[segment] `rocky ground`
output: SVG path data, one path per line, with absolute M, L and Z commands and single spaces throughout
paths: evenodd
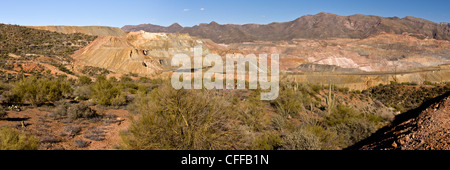
M 51 109 L 45 107 L 33 108 L 27 108 L 23 107 L 24 110 L 19 111 L 17 110 L 8 111 L 8 117 L 5 119 L 0 121 L 0 126 L 12 126 L 18 129 L 32 134 L 39 138 L 40 143 L 39 150 L 110 150 L 119 148 L 121 140 L 119 132 L 127 129 L 130 122 L 128 115 L 128 111 L 119 109 L 106 109 L 104 112 L 105 116 L 103 118 L 95 120 L 78 120 L 72 121 L 65 119 L 57 120 L 48 116 L 51 112 Z
M 393 124 L 392 125 L 381 129 L 376 133 L 370 137 L 351 147 L 348 149 L 375 150 L 450 150 L 450 93 L 445 94 L 425 103 L 420 107 L 397 116 Z

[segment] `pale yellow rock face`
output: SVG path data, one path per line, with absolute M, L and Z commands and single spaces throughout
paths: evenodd
M 204 45 L 203 40 L 194 38 L 187 34 L 167 33 L 150 33 L 142 31 L 132 32 L 120 37 L 110 36 L 106 36 L 100 37 L 87 46 L 75 52 L 72 57 L 75 61 L 75 65 L 82 66 L 91 66 L 103 68 L 122 74 L 135 73 L 143 76 L 159 74 L 170 68 L 170 59 L 177 54 L 185 54 L 191 57 L 194 57 L 194 47 L 198 46 L 202 46 L 202 54 L 203 56 L 210 53 L 209 49 Z

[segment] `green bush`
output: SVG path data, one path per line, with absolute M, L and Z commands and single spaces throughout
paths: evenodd
M 80 76 L 78 79 L 79 84 L 84 85 L 88 85 L 92 83 L 92 79 L 86 76 Z
M 82 85 L 82 86 L 75 87 L 73 94 L 75 98 L 75 100 L 79 101 L 80 100 L 88 100 L 91 95 L 91 90 L 90 86 L 86 85 Z
M 307 84 L 294 82 L 295 83 L 286 82 L 288 83 L 284 83 L 280 84 L 280 93 L 277 99 L 271 102 L 273 106 L 277 109 L 277 112 L 281 114 L 284 117 L 298 118 L 305 107 L 305 105 L 310 105 L 312 101 L 311 97 L 310 97 L 313 92 L 313 91 Z
M 120 81 L 123 82 L 132 82 L 133 81 L 130 77 L 126 76 L 122 76 Z
M 379 101 L 385 105 L 385 106 L 389 106 L 393 107 L 398 111 L 402 112 L 413 109 L 421 105 L 423 102 L 441 95 L 450 90 L 449 86 L 420 86 L 420 87 L 413 85 L 385 85 L 383 86 L 371 87 L 368 91 L 373 98 Z
M 38 105 L 50 102 L 54 102 L 59 100 L 66 96 L 70 95 L 73 90 L 69 82 L 64 79 L 58 78 L 59 79 L 40 78 L 33 76 L 24 79 L 14 84 L 14 86 L 12 89 L 12 96 L 8 97 L 13 98 L 12 101 L 17 101 L 23 103 L 30 103 L 33 105 Z
M 356 117 L 357 117 L 357 113 L 351 108 L 347 106 L 343 105 L 338 105 L 333 111 L 331 115 L 330 115 L 326 118 L 327 120 L 328 125 L 334 126 L 335 125 L 344 123 L 344 124 L 350 121 Z
M 110 73 L 110 71 L 106 69 L 97 67 L 89 66 L 85 66 L 81 72 L 86 75 L 91 76 L 95 76 L 102 75 L 104 76 Z
M 122 106 L 127 104 L 126 94 L 125 96 L 125 94 L 121 92 L 121 93 L 110 100 L 111 105 L 116 106 Z
M 73 104 L 68 107 L 67 112 L 68 118 L 69 118 L 73 120 L 84 118 L 82 119 L 91 119 L 99 117 L 95 110 L 93 110 L 87 105 L 83 103 L 78 103 L 80 104 Z
M 286 117 L 296 118 L 298 117 L 300 112 L 303 111 L 303 107 L 302 96 L 300 96 L 296 93 L 291 91 L 287 92 L 281 92 L 279 97 L 274 101 L 272 102 L 275 107 L 277 110 L 282 116 L 288 118 Z
M 99 118 L 100 116 L 96 111 L 92 109 L 87 105 L 83 103 L 73 104 L 67 103 L 63 103 L 58 105 L 55 109 L 49 116 L 55 119 L 62 119 L 67 118 L 71 120 L 84 119 L 90 119 Z
M 140 77 L 139 80 L 139 82 L 143 83 L 147 83 L 151 80 L 149 78 L 145 77 Z
M 61 71 L 68 74 L 73 75 L 75 75 L 72 71 L 67 68 L 64 64 L 56 63 L 51 64 L 56 67 Z
M 313 91 L 317 93 L 324 88 L 323 86 L 315 84 L 311 84 L 313 85 L 310 85 Z
M 319 150 L 321 145 L 319 138 L 314 134 L 310 132 L 305 130 L 300 129 L 292 133 L 290 133 L 283 137 L 281 141 L 281 149 L 284 150 Z
M 336 125 L 332 127 L 337 133 L 339 135 L 343 138 L 341 143 L 342 147 L 346 147 L 366 138 L 376 131 L 377 129 L 376 124 L 365 119 L 352 119 L 345 123 L 336 124 Z
M 251 137 L 245 134 L 249 129 L 248 127 L 239 125 L 236 121 L 233 107 L 230 102 L 222 98 L 214 96 L 211 91 L 189 90 L 174 90 L 168 82 L 162 86 L 154 90 L 147 95 L 143 96 L 146 99 L 137 99 L 136 110 L 138 118 L 134 119 L 127 132 L 121 134 L 124 144 L 123 149 L 154 150 L 204 150 L 227 149 L 248 149 L 251 143 Z
M 239 103 L 235 103 L 234 99 L 232 98 L 231 98 L 227 100 L 234 104 L 235 105 L 236 118 L 241 121 L 246 125 L 253 131 L 259 131 L 263 130 L 264 125 L 263 118 L 264 114 L 263 109 L 264 106 L 260 99 L 259 95 L 255 94 L 250 96 L 244 101 L 240 101 Z
M 0 128 L 0 150 L 34 150 L 38 149 L 38 140 L 34 136 L 26 134 L 26 133 L 18 131 L 18 130 L 7 127 L 4 127 Z
M 251 150 L 275 150 L 279 148 L 280 147 L 281 139 L 278 133 L 274 132 L 268 132 L 261 135 L 257 138 L 254 140 L 252 145 Z
M 401 112 L 401 113 L 405 111 L 403 107 L 395 104 L 391 104 L 391 107 L 395 109 L 396 111 Z
M 320 149 L 325 150 L 334 150 L 341 149 L 341 144 L 343 137 L 338 135 L 338 134 L 334 129 L 318 124 L 314 124 L 316 125 L 309 125 L 305 127 L 302 127 L 306 130 L 316 135 L 318 138 L 320 142 Z
M 93 99 L 94 103 L 102 105 L 121 105 L 126 104 L 126 99 L 124 94 L 122 94 L 121 90 L 122 90 L 120 86 L 117 86 L 117 81 L 116 83 L 114 79 L 106 80 L 105 76 L 99 75 L 101 76 L 98 76 L 95 82 L 91 86 L 91 97 L 89 98 Z
M 423 84 L 426 85 L 432 85 L 434 84 L 430 81 L 424 81 Z
M 383 119 L 379 116 L 371 114 L 369 115 L 365 115 L 357 113 L 354 109 L 344 105 L 339 105 L 333 110 L 332 114 L 327 117 L 326 118 L 327 125 L 329 129 L 335 130 L 341 138 L 340 147 L 345 147 L 355 143 L 367 137 L 371 134 L 377 130 L 377 126 Z

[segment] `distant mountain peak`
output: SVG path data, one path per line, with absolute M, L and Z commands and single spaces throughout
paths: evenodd
M 150 24 L 130 25 L 125 25 L 127 26 L 122 27 L 122 30 L 129 32 L 140 31 L 142 30 L 148 32 L 153 32 L 158 33 L 162 32 L 169 33 L 174 33 L 179 31 L 184 28 L 183 27 L 177 23 L 175 23 L 167 27 L 162 26 L 158 25 Z
M 336 14 L 324 12 L 321 12 L 319 13 L 315 15 L 336 15 Z
M 176 22 L 171 25 L 168 27 L 183 27 L 178 23 Z
M 191 35 L 213 40 L 218 43 L 236 43 L 252 41 L 271 41 L 290 40 L 298 38 L 313 39 L 346 38 L 360 39 L 381 34 L 382 33 L 401 34 L 406 32 L 436 39 L 445 40 L 450 40 L 450 24 L 446 23 L 435 23 L 421 18 L 409 17 L 400 18 L 396 17 L 383 17 L 371 15 L 356 14 L 349 16 L 342 16 L 331 13 L 323 12 L 313 15 L 306 15 L 289 22 L 275 22 L 268 24 L 244 24 L 242 25 L 228 24 L 221 25 L 214 21 L 207 23 L 203 23 L 190 27 L 184 27 L 173 24 L 169 27 L 153 26 L 137 26 L 131 27 L 129 26 L 122 28 L 126 31 L 141 29 L 148 32 L 164 32 L 171 33 L 175 32 L 188 33 Z
M 219 25 L 217 22 L 213 21 L 208 24 L 210 25 Z

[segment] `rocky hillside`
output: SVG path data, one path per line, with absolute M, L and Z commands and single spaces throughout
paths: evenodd
M 215 22 L 188 27 L 173 29 L 158 27 L 151 25 L 126 26 L 122 28 L 126 31 L 133 31 L 142 30 L 159 32 L 163 31 L 188 33 L 191 35 L 213 40 L 218 43 L 230 43 L 260 41 L 271 41 L 290 40 L 298 38 L 315 39 L 348 38 L 353 38 L 360 39 L 369 37 L 383 33 L 401 34 L 405 32 L 411 33 L 420 38 L 426 37 L 441 40 L 450 40 L 450 23 L 436 23 L 423 19 L 408 16 L 404 18 L 392 17 L 384 17 L 368 15 L 361 15 L 341 16 L 329 13 L 322 13 L 314 15 L 306 15 L 292 21 L 279 23 L 277 22 L 265 25 L 255 24 L 249 24 L 239 25 L 231 24 L 221 25 Z
M 75 61 L 75 65 L 82 66 L 93 66 L 107 69 L 120 74 L 125 74 L 132 73 L 142 75 L 154 75 L 162 72 L 166 68 L 170 66 L 170 60 L 174 55 L 179 53 L 186 54 L 193 57 L 193 48 L 198 45 L 204 45 L 202 40 L 191 37 L 187 34 L 154 33 L 150 33 L 142 31 L 132 32 L 120 37 L 108 36 L 100 37 L 84 48 L 77 51 L 72 57 Z M 209 52 L 208 48 L 203 48 L 203 54 L 208 54 Z
M 370 137 L 347 149 L 376 150 L 450 150 L 450 144 L 449 146 L 450 137 L 449 133 L 450 129 L 450 94 L 448 91 L 446 94 L 424 103 L 416 109 L 411 110 L 396 117 L 396 118 L 392 125 L 381 129 Z
M 28 26 L 28 27 L 36 29 L 45 30 L 62 33 L 67 34 L 76 33 L 80 33 L 88 35 L 99 36 L 122 36 L 126 34 L 124 31 L 119 28 L 115 27 L 99 26 Z
M 85 46 L 95 39 L 97 37 L 78 33 L 72 34 L 67 34 L 57 33 L 49 31 L 39 30 L 16 25 L 10 25 L 0 24 L 0 50 L 2 55 L 15 54 L 23 57 L 33 55 L 33 54 L 40 55 L 45 55 L 51 57 L 56 57 L 65 58 L 80 48 Z
M 70 71 L 71 59 L 69 56 L 79 49 L 87 45 L 97 37 L 79 33 L 71 34 L 66 34 L 29 28 L 24 26 L 0 24 L 0 78 L 3 80 L 9 81 L 16 78 L 21 78 L 21 75 L 38 74 L 67 75 L 72 78 L 74 78 L 74 73 Z
M 408 70 L 420 67 L 436 66 L 450 62 L 450 41 L 431 39 L 420 39 L 410 34 L 385 34 L 387 33 L 363 39 L 344 39 L 322 40 L 296 39 L 289 41 L 282 41 L 272 42 L 264 41 L 241 43 L 234 43 L 227 46 L 229 49 L 243 52 L 245 54 L 280 54 L 280 69 L 300 72 L 309 71 L 297 66 L 307 63 L 325 65 L 333 65 L 345 68 L 349 71 L 355 71 L 360 70 L 368 72 L 381 71 L 390 71 L 394 72 L 402 70 Z M 330 70 L 316 69 L 320 72 Z

